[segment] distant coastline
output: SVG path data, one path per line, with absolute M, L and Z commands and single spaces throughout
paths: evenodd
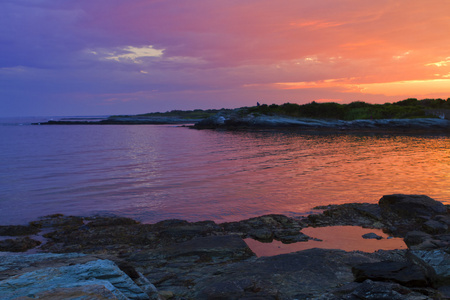
M 446 100 L 440 99 L 429 99 L 419 100 L 411 98 L 399 102 L 380 104 L 371 104 L 359 101 L 348 104 L 328 103 L 318 103 L 314 102 L 302 105 L 287 103 L 280 105 L 273 104 L 269 105 L 259 103 L 255 106 L 232 109 L 186 110 L 188 111 L 176 110 L 163 113 L 152 113 L 133 115 L 118 115 L 106 117 L 102 119 L 72 118 L 63 118 L 59 120 L 52 120 L 45 122 L 33 123 L 33 125 L 125 125 L 166 124 L 190 124 L 193 129 L 225 129 L 229 130 L 255 128 L 291 128 L 319 130 L 323 129 L 344 130 L 429 130 L 450 131 L 450 98 Z

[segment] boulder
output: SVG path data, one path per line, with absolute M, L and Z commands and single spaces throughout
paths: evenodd
M 444 214 L 448 211 L 445 205 L 425 195 L 414 195 L 394 194 L 392 195 L 386 195 L 381 198 L 378 203 L 380 207 L 382 212 L 386 215 L 393 214 L 405 218 L 422 218 L 427 219 L 435 215 L 440 214 Z
M 34 297 L 40 294 L 43 298 L 66 299 L 76 295 L 83 295 L 94 294 L 98 295 L 98 299 L 105 299 L 109 297 L 113 299 L 150 299 L 149 295 L 113 262 L 109 260 L 90 258 L 90 261 L 83 262 L 84 256 L 70 255 L 66 256 L 62 255 L 31 255 L 27 256 L 17 256 L 12 259 L 7 259 L 5 264 L 1 263 L 2 273 L 8 270 L 17 269 L 24 265 L 24 260 L 34 264 L 32 269 L 21 269 L 16 275 L 7 277 L 0 282 L 0 293 L 3 299 L 14 299 L 20 297 Z M 56 266 L 64 257 L 68 257 L 68 261 L 81 258 L 80 263 L 72 263 L 64 262 L 67 264 L 60 266 Z M 49 263 L 53 265 L 52 267 L 43 267 Z M 88 299 L 96 299 L 94 296 Z
M 365 239 L 375 239 L 379 240 L 383 239 L 383 237 L 378 235 L 374 233 L 368 233 L 361 236 Z
M 362 282 L 368 279 L 375 281 L 379 281 L 394 282 L 405 286 L 414 287 L 426 287 L 430 285 L 430 280 L 422 268 L 417 265 L 408 262 L 390 261 L 382 261 L 384 262 L 366 263 L 360 264 L 353 267 L 352 271 L 355 277 L 355 281 Z
M 444 285 L 450 285 L 450 254 L 442 249 L 438 249 L 434 250 L 427 251 L 421 250 L 414 250 L 410 252 L 410 253 L 416 261 L 426 267 L 431 268 L 435 276 L 435 284 L 439 286 Z
M 404 239 L 405 244 L 409 247 L 413 246 L 418 245 L 428 240 L 432 239 L 432 237 L 430 234 L 420 231 L 411 231 L 407 233 Z
M 448 229 L 448 225 L 444 223 L 440 222 L 436 220 L 428 220 L 423 224 L 423 228 L 427 233 L 434 234 L 445 233 Z

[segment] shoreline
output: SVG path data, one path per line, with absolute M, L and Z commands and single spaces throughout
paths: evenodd
M 386 195 L 379 200 L 378 204 L 356 203 L 316 207 L 324 212 L 303 217 L 290 218 L 283 215 L 266 215 L 236 222 L 216 223 L 212 221 L 189 222 L 175 219 L 162 221 L 154 224 L 142 224 L 132 219 L 121 217 L 82 217 L 55 215 L 44 217 L 25 226 L 0 226 L 0 248 L 20 251 L 39 248 L 39 254 L 19 254 L 0 256 L 0 292 L 11 293 L 6 286 L 16 285 L 15 295 L 19 289 L 25 293 L 29 287 L 17 288 L 17 279 L 47 270 L 66 270 L 75 265 L 80 267 L 94 264 L 97 271 L 109 264 L 114 264 L 119 268 L 115 272 L 124 272 L 138 288 L 133 287 L 140 296 L 128 296 L 119 299 L 236 299 L 248 297 L 258 297 L 262 299 L 291 299 L 308 297 L 312 299 L 343 299 L 347 296 L 383 289 L 391 297 L 401 289 L 405 295 L 428 297 L 447 294 L 450 283 L 450 207 L 423 195 Z M 287 254 L 257 257 L 244 240 L 249 238 L 262 243 L 276 241 L 285 245 L 294 245 L 315 239 L 301 231 L 306 228 L 325 228 L 331 226 L 357 226 L 381 230 L 388 235 L 403 240 L 408 248 L 395 250 L 381 250 L 374 253 L 315 248 Z M 81 286 L 70 281 L 58 282 L 52 291 L 60 293 L 60 288 L 72 288 Z M 365 239 L 375 243 L 388 239 L 372 231 Z M 20 261 L 37 260 L 32 265 L 37 268 L 18 270 Z M 109 287 L 109 291 L 119 295 L 120 287 L 113 284 L 114 288 Z M 46 239 L 45 243 L 31 238 L 40 234 Z M 438 256 L 446 265 L 432 265 Z M 406 275 L 399 270 L 409 269 Z M 47 280 L 52 283 L 56 279 L 52 277 Z
M 31 123 L 31 125 L 176 125 L 193 129 L 202 130 L 248 131 L 255 130 L 277 130 L 299 132 L 341 133 L 348 134 L 356 133 L 373 134 L 450 134 L 450 120 L 445 119 L 433 118 L 401 119 L 382 119 L 368 120 L 362 119 L 350 121 L 323 119 L 315 119 L 295 118 L 280 116 L 268 116 L 264 115 L 258 116 L 250 115 L 242 117 L 237 117 L 233 115 L 223 115 L 219 114 L 203 119 L 188 119 L 172 117 L 114 117 L 98 120 L 72 119 L 50 120 L 46 122 Z

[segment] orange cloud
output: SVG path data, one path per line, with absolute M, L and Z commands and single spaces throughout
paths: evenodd
M 345 22 L 333 22 L 321 20 L 313 20 L 315 21 L 295 22 L 291 22 L 290 25 L 291 26 L 300 28 L 305 27 L 310 27 L 316 29 L 320 29 L 334 27 L 340 26 L 346 24 Z
M 403 81 L 380 83 L 375 83 L 363 84 L 357 85 L 361 88 L 361 92 L 365 94 L 380 94 L 388 96 L 397 96 L 412 95 L 416 97 L 419 97 L 423 95 L 436 95 L 440 94 L 443 97 L 450 95 L 450 79 L 433 79 L 429 80 L 417 80 Z

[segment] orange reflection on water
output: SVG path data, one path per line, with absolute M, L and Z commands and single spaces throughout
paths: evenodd
M 405 249 L 407 248 L 402 238 L 391 238 L 379 229 L 369 229 L 356 226 L 329 226 L 331 227 L 309 228 L 302 229 L 302 232 L 309 236 L 323 241 L 316 241 L 312 240 L 305 242 L 301 242 L 290 244 L 284 244 L 278 241 L 274 241 L 270 243 L 263 243 L 250 238 L 244 240 L 250 248 L 258 257 L 265 256 L 271 256 L 299 251 L 314 248 L 335 249 L 339 249 L 347 251 L 353 251 L 374 252 L 378 250 L 386 250 Z M 372 239 L 362 239 L 362 235 L 372 232 L 384 238 L 380 240 Z

